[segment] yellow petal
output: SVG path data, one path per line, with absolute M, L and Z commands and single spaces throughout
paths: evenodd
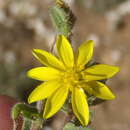
M 30 95 L 29 94 L 28 102 L 30 103 L 45 99 L 46 98 L 52 94 L 56 89 L 60 87 L 60 85 L 61 85 L 59 81 L 55 80 L 53 80 L 43 83 L 34 89 Z
M 55 114 L 63 105 L 64 104 L 68 94 L 68 88 L 66 87 L 62 87 L 58 89 L 47 99 L 47 101 L 45 107 L 45 108 L 43 116 L 45 119 L 49 118 Z
M 94 49 L 93 45 L 94 47 L 94 42 L 92 40 L 88 40 L 90 41 L 85 42 L 82 44 L 80 46 L 78 50 L 77 66 L 82 67 L 90 61 L 92 57 L 93 53 L 93 47 Z
M 73 50 L 69 42 L 65 36 L 61 35 L 60 34 L 57 38 L 56 44 L 57 46 L 57 50 L 59 55 L 61 59 L 67 67 L 73 67 L 74 63 L 74 57 Z
M 60 73 L 62 73 L 56 69 L 49 67 L 39 67 L 32 69 L 27 72 L 27 76 L 34 79 L 42 81 L 51 80 L 52 80 L 56 79 L 60 77 Z
M 115 99 L 115 96 L 108 87 L 104 84 L 100 82 L 96 81 L 91 81 L 85 84 L 87 85 L 83 88 L 88 92 L 88 93 L 102 99 L 109 100 Z
M 87 102 L 86 95 L 84 94 L 84 90 L 81 88 L 74 87 L 72 91 L 72 106 L 74 113 L 83 126 L 86 126 L 88 124 L 89 120 L 89 110 Z
M 87 81 L 96 80 L 108 79 L 109 78 L 116 74 L 119 70 L 119 67 L 102 64 L 98 64 L 100 65 L 95 65 L 86 69 L 83 73 L 84 75 L 84 77 Z
M 38 49 L 34 49 L 33 51 L 33 55 L 43 64 L 46 66 L 51 67 L 58 68 L 59 69 L 63 69 L 64 70 L 65 69 L 63 63 L 50 53 L 46 51 Z

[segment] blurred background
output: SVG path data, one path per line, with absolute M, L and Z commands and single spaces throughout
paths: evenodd
M 92 107 L 94 111 L 94 118 L 92 123 L 92 127 L 96 130 L 130 130 L 130 79 L 130 73 L 129 69 L 130 65 L 130 0 L 66 0 L 73 12 L 77 18 L 73 31 L 73 47 L 76 48 L 85 40 L 94 40 L 95 44 L 94 59 L 99 62 L 107 64 L 120 66 L 120 73 L 112 79 L 108 81 L 108 86 L 110 86 L 113 91 L 117 96 L 116 100 L 103 103 L 100 105 Z M 27 102 L 27 98 L 29 94 L 40 82 L 27 78 L 26 75 L 27 70 L 40 65 L 31 54 L 31 50 L 34 48 L 44 49 L 48 51 L 50 50 L 52 45 L 55 38 L 56 32 L 53 26 L 49 16 L 49 9 L 53 4 L 55 0 L 0 0 L 0 94 L 8 95 L 15 98 L 19 101 Z M 55 119 L 50 121 L 46 127 L 47 130 L 60 130 L 62 125 L 61 119 L 65 118 L 63 114 L 59 114 Z

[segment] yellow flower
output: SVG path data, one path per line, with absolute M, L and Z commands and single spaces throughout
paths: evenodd
M 34 79 L 36 79 L 44 82 L 35 89 L 34 90 L 30 95 L 28 99 L 29 104 L 30 103 L 45 99 L 47 98 L 43 115 L 43 118 L 47 119 L 54 115 L 63 105 L 64 104 L 69 93 L 71 93 L 71 99 L 73 111 L 76 116 L 83 126 L 87 125 L 89 121 L 89 110 L 87 100 L 87 96 L 85 92 L 91 95 L 93 95 L 99 98 L 109 100 L 113 99 L 116 97 L 114 95 L 106 85 L 101 82 L 100 81 L 100 80 L 107 79 L 111 77 L 119 71 L 119 68 L 117 67 L 103 64 L 95 65 L 86 68 L 85 65 L 89 62 L 92 57 L 93 53 L 93 48 L 94 44 L 92 40 L 85 42 L 79 47 L 77 55 L 74 55 L 73 50 L 69 42 L 64 35 L 59 35 L 57 38 L 56 45 L 58 53 L 59 59 L 54 56 L 50 53 L 43 50 L 38 49 L 34 49 L 33 52 L 34 56 L 44 65 L 48 67 L 38 67 L 28 71 L 28 76 Z

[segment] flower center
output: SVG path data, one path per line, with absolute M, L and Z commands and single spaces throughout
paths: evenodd
M 67 70 L 64 74 L 62 78 L 63 78 L 63 82 L 69 84 L 73 86 L 77 86 L 77 85 L 82 78 L 82 77 L 81 73 L 77 71 L 74 69 L 69 69 L 71 70 Z

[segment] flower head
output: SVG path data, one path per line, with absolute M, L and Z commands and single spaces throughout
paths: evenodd
M 85 66 L 91 59 L 93 55 L 93 48 L 94 44 L 92 40 L 85 42 L 79 47 L 77 56 L 76 54 L 75 56 L 72 48 L 69 42 L 65 36 L 61 35 L 60 34 L 57 38 L 56 45 L 59 58 L 59 59 L 54 56 L 50 53 L 43 50 L 38 49 L 34 49 L 33 52 L 34 56 L 44 65 L 47 67 L 38 67 L 28 71 L 28 76 L 30 77 L 44 82 L 35 89 L 33 91 L 30 95 L 28 99 L 29 104 L 30 103 L 45 99 L 47 98 L 43 115 L 43 118 L 49 118 L 52 116 L 62 107 L 66 100 L 69 93 L 71 93 L 71 99 L 73 111 L 76 116 L 83 126 L 87 125 L 89 121 L 89 110 L 87 100 L 87 94 L 93 95 L 99 98 L 109 100 L 113 99 L 116 97 L 114 95 L 108 87 L 99 80 L 107 79 L 111 77 L 116 74 L 119 70 L 119 68 L 115 66 L 113 66 L 102 64 L 94 65 L 90 67 L 85 67 Z

